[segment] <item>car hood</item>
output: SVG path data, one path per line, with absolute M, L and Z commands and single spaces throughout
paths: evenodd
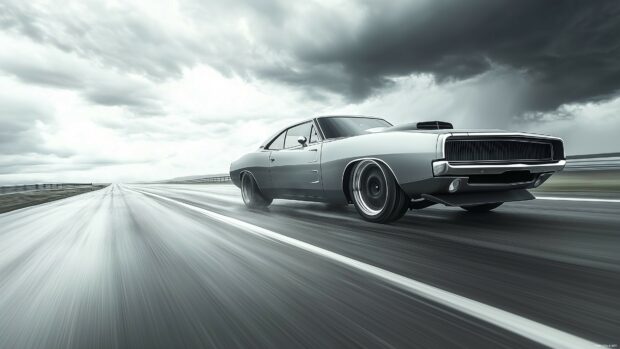
M 398 132 L 406 132 L 425 133 L 438 134 L 461 133 L 487 133 L 508 132 L 508 131 L 497 129 L 429 129 L 418 129 L 415 124 L 409 125 L 401 125 L 389 127 L 381 128 L 377 128 L 366 130 L 370 133 Z
M 503 133 L 513 135 L 520 135 L 543 136 L 548 137 L 547 135 L 534 133 L 526 133 L 502 130 L 500 129 L 429 129 L 418 129 L 415 122 L 410 124 L 406 124 L 382 128 L 378 128 L 367 130 L 370 133 L 402 132 L 415 133 L 422 133 L 439 134 L 437 135 L 446 134 L 494 134 Z

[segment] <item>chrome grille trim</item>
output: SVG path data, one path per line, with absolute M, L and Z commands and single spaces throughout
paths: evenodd
M 512 163 L 516 162 L 523 163 L 534 163 L 549 162 L 553 160 L 553 146 L 551 142 L 540 139 L 532 139 L 517 137 L 448 137 L 445 142 L 445 159 L 452 163 Z

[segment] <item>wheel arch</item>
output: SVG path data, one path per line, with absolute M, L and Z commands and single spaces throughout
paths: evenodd
M 245 169 L 241 170 L 238 177 L 241 184 L 241 182 L 243 177 L 246 173 L 250 175 L 254 180 L 254 182 L 259 189 L 260 191 L 261 189 L 261 188 L 257 180 L 255 175 L 249 170 L 248 169 Z

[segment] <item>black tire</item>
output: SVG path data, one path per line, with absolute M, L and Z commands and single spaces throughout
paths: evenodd
M 387 223 L 393 221 L 402 217 L 408 208 L 408 198 L 396 181 L 389 168 L 381 163 L 374 160 L 363 160 L 356 164 L 351 173 L 349 183 L 350 196 L 357 211 L 363 219 L 371 222 L 380 223 Z
M 409 205 L 410 199 L 398 185 L 397 185 L 399 192 L 398 198 L 399 202 L 396 204 L 393 212 L 391 217 L 389 219 L 390 222 L 399 220 L 400 219 L 404 216 L 409 209 Z
M 253 209 L 264 208 L 268 206 L 272 203 L 273 199 L 265 196 L 260 190 L 252 174 L 245 172 L 247 173 L 242 174 L 241 181 L 241 191 L 243 200 L 246 207 Z
M 504 202 L 500 202 L 496 203 L 493 203 L 477 205 L 472 205 L 462 206 L 460 207 L 470 212 L 477 213 L 489 212 L 490 211 L 502 205 L 503 203 Z

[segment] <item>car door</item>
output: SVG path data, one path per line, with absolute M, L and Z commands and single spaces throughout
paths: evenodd
M 321 143 L 312 121 L 297 125 L 288 129 L 285 136 L 283 149 L 279 150 L 272 150 L 270 154 L 270 173 L 273 186 L 277 189 L 277 196 L 284 198 L 313 199 L 322 197 L 322 188 L 320 168 Z M 308 141 L 304 144 L 299 144 L 298 139 L 303 136 Z

